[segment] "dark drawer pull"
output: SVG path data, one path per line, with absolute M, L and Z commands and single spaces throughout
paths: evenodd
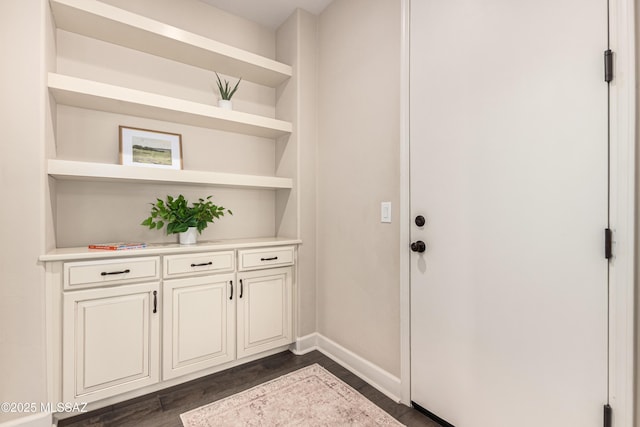
M 157 313 L 157 291 L 154 290 L 153 293 L 153 300 L 154 298 L 153 305 L 153 313 Z
M 264 261 L 269 261 L 276 260 L 279 258 L 276 256 L 274 257 L 266 258 L 262 258 L 259 260 Z
M 233 281 L 231 281 L 229 282 L 230 286 L 230 295 L 229 300 L 232 300 L 233 298 Z
M 240 289 L 239 298 L 242 298 L 243 296 L 243 280 L 241 279 L 239 280 L 240 284 Z
M 203 263 L 196 264 L 192 263 L 191 266 L 192 267 L 198 267 L 203 266 L 212 265 L 212 262 L 210 261 L 211 262 Z
M 114 275 L 116 275 L 130 273 L 130 269 L 127 269 L 122 271 L 106 272 L 101 272 L 101 276 Z

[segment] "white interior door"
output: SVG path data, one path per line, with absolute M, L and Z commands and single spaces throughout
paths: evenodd
M 457 427 L 600 426 L 607 392 L 607 262 L 604 258 L 604 229 L 607 225 L 607 86 L 603 79 L 603 53 L 607 44 L 606 0 L 549 0 L 533 1 L 493 0 L 412 0 L 410 6 L 410 94 L 411 212 L 427 218 L 423 227 L 412 224 L 412 241 L 425 241 L 426 252 L 411 254 L 411 396 L 413 402 Z

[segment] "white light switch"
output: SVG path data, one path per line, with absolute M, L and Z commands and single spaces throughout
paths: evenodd
M 381 222 L 384 223 L 391 223 L 391 202 L 381 202 Z

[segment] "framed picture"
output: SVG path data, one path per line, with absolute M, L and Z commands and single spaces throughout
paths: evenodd
M 138 166 L 171 169 L 182 169 L 182 158 L 181 135 L 177 134 L 157 131 L 119 126 L 120 155 L 120 161 L 121 165 Z

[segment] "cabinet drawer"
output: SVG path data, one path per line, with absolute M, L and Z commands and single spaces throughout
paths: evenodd
M 116 284 L 127 283 L 151 280 L 157 280 L 159 277 L 159 257 L 144 257 L 140 258 L 71 262 L 64 264 L 64 288 L 69 289 L 93 287 L 108 284 Z
M 286 246 L 288 247 L 267 248 L 244 250 L 238 251 L 239 263 L 238 270 L 242 271 L 281 266 L 292 265 L 294 262 L 294 246 Z
M 181 255 L 173 255 L 164 257 L 164 278 L 181 277 L 187 275 L 193 275 L 201 273 L 224 272 L 233 271 L 235 262 L 234 251 L 223 251 L 219 252 L 197 253 Z

